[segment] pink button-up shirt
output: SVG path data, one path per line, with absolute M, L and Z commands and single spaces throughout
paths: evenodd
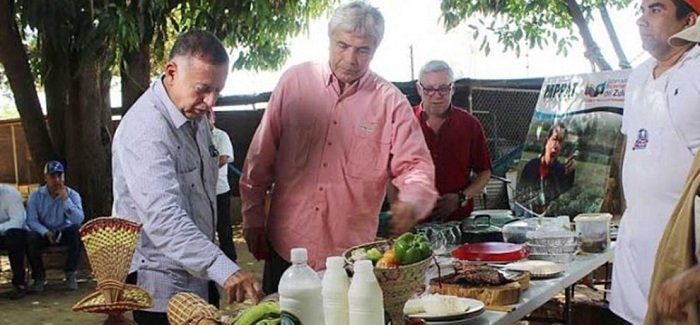
M 304 247 L 308 249 L 309 264 L 316 270 L 324 269 L 326 257 L 340 254 L 350 247 L 372 241 L 376 236 L 379 212 L 389 180 L 399 189 L 399 200 L 412 204 L 418 218 L 422 219 L 430 212 L 437 198 L 434 182 L 434 167 L 420 128 L 404 95 L 394 86 L 371 71 L 367 73 L 341 96 L 339 85 L 328 64 L 304 63 L 291 68 L 285 72 L 271 96 L 268 106 L 249 148 L 240 183 L 240 190 L 244 228 L 266 227 L 268 238 L 275 251 L 288 261 L 292 247 Z M 266 220 L 263 212 L 265 191 L 274 183 L 269 215 Z

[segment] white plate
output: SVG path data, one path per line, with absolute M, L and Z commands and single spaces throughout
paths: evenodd
M 452 324 L 443 322 L 448 321 L 461 321 L 479 316 L 483 313 L 485 305 L 481 301 L 474 299 L 458 297 L 459 303 L 463 306 L 465 311 L 459 313 L 444 315 L 437 315 L 425 313 L 407 314 L 408 318 L 420 318 L 431 324 Z M 411 300 L 419 300 L 419 298 Z M 408 303 L 412 303 L 410 299 Z M 439 323 L 433 323 L 435 322 L 441 322 Z
M 503 268 L 518 271 L 525 271 L 531 273 L 531 277 L 536 278 L 548 278 L 555 277 L 559 275 L 565 271 L 562 265 L 554 262 L 549 261 L 535 260 L 528 260 L 508 264 Z

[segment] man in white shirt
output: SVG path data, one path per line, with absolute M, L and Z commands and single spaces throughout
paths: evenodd
M 644 49 L 653 57 L 634 70 L 628 79 L 621 132 L 627 136 L 623 164 L 622 181 L 627 207 L 622 218 L 616 247 L 610 308 L 613 312 L 632 324 L 642 324 L 647 311 L 647 304 L 658 244 L 681 192 L 694 157 L 700 145 L 700 47 L 688 42 L 679 46 L 672 46 L 668 43 L 669 37 L 695 24 L 700 7 L 700 0 L 641 0 L 642 15 L 637 21 Z
M 13 275 L 12 280 L 13 290 L 7 295 L 12 299 L 18 299 L 22 297 L 26 294 L 25 272 L 25 258 L 27 234 L 26 227 L 26 214 L 21 195 L 15 187 L 8 185 L 0 184 L 0 248 L 7 250 L 10 263 L 10 267 Z
M 232 163 L 234 159 L 233 145 L 228 134 L 224 131 L 215 127 L 216 118 L 213 111 L 208 114 L 210 130 L 212 131 L 212 139 L 214 147 L 218 156 L 218 177 L 216 185 L 217 213 L 217 223 L 216 230 L 219 241 L 219 245 L 221 249 L 234 263 L 237 259 L 235 247 L 233 243 L 233 235 L 230 210 L 231 210 L 231 197 L 230 186 L 228 180 L 228 163 Z

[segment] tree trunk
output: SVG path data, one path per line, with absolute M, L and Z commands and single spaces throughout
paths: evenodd
M 149 87 L 150 81 L 150 40 L 149 43 L 142 44 L 140 49 L 136 51 L 132 51 L 125 53 L 120 66 L 121 86 L 122 112 L 125 113 L 132 105 L 145 91 Z
M 110 215 L 112 198 L 111 165 L 111 117 L 109 103 L 109 82 L 105 82 L 103 67 L 105 63 L 100 61 L 84 65 L 77 76 L 73 77 L 68 109 L 71 118 L 66 119 L 66 133 L 67 173 L 69 177 L 65 180 L 80 193 L 83 199 L 83 207 L 87 218 Z
M 582 37 L 586 51 L 585 56 L 601 70 L 613 70 L 602 54 L 596 42 L 594 41 L 586 21 L 576 0 L 566 0 L 566 4 L 569 10 L 569 12 L 574 22 L 577 26 Z
M 44 79 L 44 84 L 46 97 L 47 115 L 49 130 L 54 147 L 57 155 L 64 160 L 66 156 L 65 149 L 66 136 L 65 133 L 65 121 L 71 117 L 67 113 L 68 100 L 71 82 L 71 70 L 68 50 L 60 46 L 61 41 L 48 41 L 59 35 L 53 35 L 55 30 L 45 30 L 42 39 L 42 62 L 45 66 L 46 73 Z
M 0 0 L 0 61 L 3 65 L 20 115 L 26 138 L 34 163 L 34 170 L 39 171 L 44 163 L 48 160 L 56 158 L 56 154 L 53 148 L 46 125 L 30 68 L 28 57 L 23 44 L 15 18 L 14 0 Z
M 612 44 L 615 51 L 618 57 L 619 61 L 619 67 L 623 69 L 629 69 L 632 67 L 628 61 L 617 36 L 609 15 L 607 10 L 604 4 L 600 4 L 599 9 L 603 21 Z
M 137 19 L 139 25 L 140 35 L 139 49 L 122 49 L 124 54 L 120 64 L 122 111 L 124 114 L 139 97 L 143 94 L 150 84 L 150 64 L 151 44 L 153 37 L 154 29 L 152 15 L 151 1 L 132 1 L 129 5 L 128 9 Z

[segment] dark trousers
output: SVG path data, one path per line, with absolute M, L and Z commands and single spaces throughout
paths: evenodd
M 79 232 L 79 226 L 73 226 L 58 232 L 54 232 L 54 238 L 57 239 L 60 233 L 61 238 L 58 243 L 52 244 L 46 238 L 35 232 L 31 231 L 28 236 L 28 256 L 30 265 L 32 272 L 32 278 L 35 280 L 46 280 L 45 271 L 41 255 L 41 251 L 50 246 L 68 246 L 68 255 L 65 263 L 64 272 L 76 271 L 80 261 L 82 249 L 82 243 Z
M 221 249 L 226 255 L 230 259 L 235 262 L 237 258 L 236 250 L 233 241 L 233 232 L 231 218 L 231 194 L 230 191 L 217 195 L 217 222 L 216 229 Z
M 27 231 L 20 229 L 8 229 L 4 235 L 0 235 L 0 248 L 7 250 L 10 263 L 10 267 L 13 275 L 12 280 L 12 285 L 16 287 L 26 285 L 25 263 L 24 265 L 27 241 Z
M 263 290 L 266 295 L 277 293 L 280 281 L 284 272 L 291 266 L 291 263 L 283 259 L 269 244 L 268 249 L 268 254 L 267 259 L 265 262 L 263 278 Z
M 139 325 L 169 325 L 166 313 L 154 312 L 135 310 L 133 313 L 133 318 L 135 322 Z M 133 272 L 127 275 L 126 284 L 137 285 L 137 281 L 138 277 L 137 272 Z
M 230 210 L 231 210 L 231 192 L 229 191 L 217 195 L 217 221 L 216 230 L 219 241 L 220 248 L 228 258 L 235 262 L 237 259 L 237 255 L 234 243 L 233 242 L 233 233 Z M 216 285 L 213 281 L 209 281 L 209 287 L 208 302 L 218 308 L 219 307 L 220 297 Z

